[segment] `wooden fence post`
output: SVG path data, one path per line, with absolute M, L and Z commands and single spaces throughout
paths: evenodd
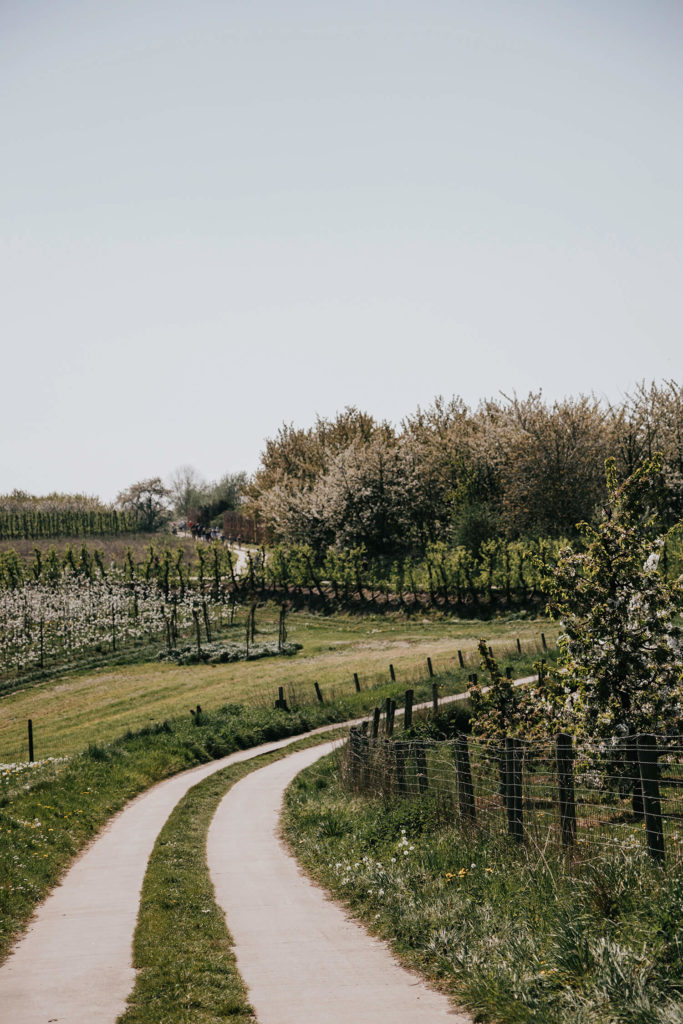
M 361 689 L 358 674 L 354 672 L 353 676 L 354 680 L 354 683 L 356 692 L 360 692 Z
M 458 650 L 458 654 L 459 664 L 460 668 L 464 668 L 465 666 L 463 655 L 461 650 Z
M 412 717 L 413 709 L 414 691 L 411 689 L 405 691 L 404 725 L 404 730 L 409 730 L 412 726 Z
M 426 792 L 429 787 L 428 771 L 426 755 L 426 743 L 422 740 L 418 740 L 414 742 L 415 758 L 415 763 L 417 774 L 418 788 L 420 795 Z
M 637 751 L 642 790 L 647 841 L 649 851 L 653 858 L 660 861 L 665 859 L 663 828 L 659 787 L 658 753 L 655 735 L 643 734 L 637 737 Z
M 385 735 L 389 737 L 393 736 L 394 722 L 394 717 L 396 704 L 391 698 L 387 698 L 386 701 L 385 724 Z
M 427 663 L 429 676 L 431 679 L 434 675 L 434 673 L 431 658 L 427 656 Z
M 392 682 L 395 682 L 396 680 L 395 670 L 393 664 L 390 664 L 389 667 L 390 674 L 390 678 Z
M 288 705 L 286 700 L 284 696 L 284 688 L 279 686 L 278 691 L 278 698 L 275 702 L 275 708 L 280 709 L 285 711 L 289 711 Z
M 522 776 L 521 743 L 518 739 L 506 736 L 505 745 L 505 803 L 507 811 L 508 827 L 509 834 L 518 842 L 523 841 Z
M 455 754 L 457 789 L 460 815 L 461 819 L 467 819 L 473 822 L 476 820 L 476 810 L 468 748 L 467 735 L 460 735 L 456 737 L 454 750 Z
M 511 666 L 507 666 L 505 672 L 506 670 L 506 678 L 509 680 L 513 679 L 512 678 L 512 668 Z
M 439 702 L 438 685 L 435 681 L 432 685 L 432 706 L 434 714 L 438 713 Z
M 371 735 L 373 739 L 377 739 L 379 732 L 380 719 L 381 715 L 381 710 L 379 707 L 375 707 L 373 711 L 373 717 Z
M 317 681 L 314 684 L 316 695 L 318 700 L 321 704 L 324 702 L 322 693 L 319 685 Z
M 29 763 L 34 763 L 34 751 L 33 728 L 32 719 L 28 719 L 28 737 L 29 759 Z
M 559 733 L 556 737 L 556 760 L 558 780 L 560 818 L 562 843 L 567 847 L 574 844 L 576 836 L 576 817 L 573 766 L 574 756 L 571 735 Z
M 548 650 L 545 635 L 544 633 L 541 633 L 541 639 L 544 652 Z
M 522 652 L 520 640 L 519 638 L 516 638 L 516 641 L 517 651 L 520 656 Z

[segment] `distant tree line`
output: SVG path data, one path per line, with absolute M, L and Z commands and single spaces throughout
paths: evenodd
M 186 519 L 196 516 L 196 521 L 207 527 L 224 513 L 237 510 L 241 504 L 243 491 L 247 482 L 247 474 L 243 472 L 229 473 L 214 481 L 208 481 L 202 478 L 192 465 L 183 465 L 174 471 L 171 477 L 168 495 L 174 515 L 179 519 Z
M 351 406 L 333 419 L 318 418 L 308 430 L 285 424 L 274 438 L 267 440 L 260 467 L 246 489 L 248 507 L 267 528 L 273 541 L 287 546 L 304 544 L 312 548 L 317 558 L 330 548 L 351 550 L 362 547 L 369 558 L 391 559 L 424 554 L 436 543 L 480 553 L 483 544 L 496 538 L 576 538 L 578 522 L 593 521 L 607 497 L 604 463 L 613 457 L 618 478 L 624 479 L 656 451 L 662 454 L 661 484 L 652 497 L 665 530 L 681 520 L 683 513 L 683 394 L 680 384 L 671 381 L 640 385 L 618 405 L 608 405 L 590 395 L 547 404 L 540 394 L 484 401 L 474 410 L 458 398 L 436 398 L 430 407 L 405 418 L 397 428 Z
M 62 536 L 81 537 L 127 534 L 140 530 L 138 517 L 134 512 L 102 504 L 97 498 L 84 495 L 69 495 L 55 494 L 39 497 L 16 490 L 8 495 L 0 495 L 0 540 L 55 538 Z

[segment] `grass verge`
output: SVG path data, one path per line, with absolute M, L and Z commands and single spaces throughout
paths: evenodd
M 68 758 L 48 759 L 30 766 L 22 763 L 0 767 L 0 962 L 7 954 L 36 907 L 57 882 L 75 856 L 126 802 L 153 784 L 183 770 L 265 742 L 301 734 L 317 727 L 361 716 L 387 695 L 402 703 L 402 688 L 396 683 L 321 705 L 317 703 L 288 713 L 255 706 L 230 705 L 192 717 L 188 715 L 128 732 L 114 742 L 90 745 L 86 751 Z M 429 700 L 432 687 L 425 682 L 416 688 L 416 700 Z M 464 680 L 446 678 L 444 688 L 462 687 Z
M 156 661 L 132 665 L 112 665 L 51 680 L 5 696 L 0 701 L 0 762 L 13 762 L 27 757 L 27 718 L 33 721 L 36 757 L 63 756 L 81 751 L 90 743 L 109 743 L 129 729 L 137 730 L 164 719 L 179 716 L 198 703 L 209 709 L 230 702 L 272 707 L 279 685 L 284 687 L 289 701 L 301 707 L 317 702 L 313 683 L 318 681 L 326 700 L 347 699 L 355 694 L 353 674 L 358 673 L 363 691 L 389 683 L 389 665 L 393 664 L 397 681 L 404 688 L 428 680 L 427 656 L 445 685 L 450 678 L 458 689 L 463 687 L 469 672 L 479 670 L 480 659 L 476 646 L 479 637 L 485 635 L 501 665 L 512 664 L 515 675 L 523 675 L 538 657 L 554 658 L 557 626 L 543 621 L 458 622 L 434 617 L 418 621 L 372 617 L 362 619 L 341 615 L 327 617 L 298 612 L 288 620 L 290 639 L 304 644 L 297 656 L 231 664 L 179 666 Z M 259 611 L 259 642 L 277 637 L 277 621 L 272 606 Z M 457 650 L 461 648 L 466 668 L 459 672 Z M 544 629 L 550 651 L 544 653 L 540 637 Z M 517 656 L 516 639 L 519 635 L 524 657 Z M 244 633 L 242 624 L 232 634 L 239 639 Z
M 443 809 L 422 800 L 386 800 L 352 796 L 342 789 L 334 756 L 316 763 L 293 782 L 286 796 L 284 827 L 289 843 L 309 874 L 342 900 L 377 934 L 390 941 L 401 958 L 443 987 L 457 1003 L 473 1011 L 477 1020 L 515 1024 L 680 1024 L 683 1020 L 683 879 L 675 866 L 660 868 L 642 851 L 605 853 L 585 863 L 571 865 L 559 855 L 526 848 L 519 849 L 476 831 L 464 831 L 442 822 Z
M 49 893 L 78 852 L 98 833 L 107 820 L 137 794 L 173 774 L 239 750 L 309 731 L 319 726 L 351 717 L 347 708 L 340 703 L 296 714 L 233 705 L 203 716 L 196 726 L 190 716 L 126 735 L 109 745 L 92 745 L 88 750 L 67 760 L 56 759 L 30 766 L 20 765 L 0 771 L 0 962 L 6 955 L 40 901 Z
M 119 1024 L 212 1024 L 227 1020 L 255 1021 L 232 951 L 232 942 L 222 910 L 216 905 L 206 859 L 206 838 L 209 826 L 219 802 L 231 787 L 244 776 L 296 750 L 319 744 L 322 737 L 309 737 L 280 750 L 224 769 L 193 787 L 177 805 L 157 839 L 144 880 L 134 947 L 134 963 L 139 972 L 127 1011 L 119 1018 Z M 336 736 L 326 734 L 325 741 Z

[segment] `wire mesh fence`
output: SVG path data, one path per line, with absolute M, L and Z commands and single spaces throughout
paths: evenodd
M 428 684 L 435 678 L 439 681 L 441 695 L 464 690 L 469 682 L 477 682 L 477 671 L 481 665 L 481 655 L 471 641 L 465 639 L 461 650 L 434 650 L 429 658 L 422 652 L 407 657 L 403 652 L 396 664 L 363 663 L 361 656 L 355 670 L 345 667 L 325 668 L 321 683 L 314 680 L 285 681 L 282 687 L 265 686 L 261 691 L 250 694 L 246 704 L 285 710 L 299 710 L 316 703 L 325 704 L 344 699 L 362 691 L 376 690 L 381 691 L 397 683 L 402 686 Z M 554 658 L 555 634 L 524 630 L 516 638 L 499 638 L 492 641 L 492 651 L 511 678 L 530 670 L 535 659 Z M 10 707 L 4 715 L 0 714 L 0 765 L 32 761 L 29 748 L 26 717 L 19 717 Z M 37 713 L 33 719 L 36 758 L 59 757 L 74 750 L 64 749 L 62 730 L 56 731 Z M 107 719 L 101 724 L 94 720 L 87 741 L 93 743 L 104 742 L 112 737 Z M 203 696 L 199 687 L 195 696 L 204 704 Z M 381 701 L 385 694 L 381 692 L 374 699 Z M 302 675 L 296 666 L 292 674 Z
M 475 827 L 497 837 L 507 835 L 512 842 L 532 844 L 541 849 L 554 844 L 574 856 L 590 856 L 604 847 L 635 847 L 644 844 L 655 859 L 683 860 L 683 737 L 643 735 L 602 739 L 576 738 L 561 733 L 546 742 L 509 737 L 487 740 L 462 734 L 451 740 L 435 740 L 412 734 L 410 727 L 393 737 L 393 713 L 389 702 L 381 725 L 377 714 L 360 728 L 352 728 L 342 765 L 343 778 L 351 791 L 394 799 L 428 800 L 446 820 L 458 819 L 463 826 Z
M 316 699 L 321 703 L 342 699 L 362 690 L 381 689 L 398 681 L 404 685 L 416 685 L 446 676 L 460 679 L 462 684 L 477 682 L 482 660 L 477 646 L 469 643 L 459 650 L 441 651 L 431 656 L 421 653 L 407 658 L 403 656 L 400 664 L 372 665 L 360 665 L 358 672 L 347 670 L 345 674 L 339 672 L 336 679 L 319 683 L 286 682 L 283 688 L 288 707 L 299 708 Z M 537 661 L 544 666 L 546 657 L 551 660 L 555 657 L 555 635 L 546 637 L 545 633 L 524 633 L 514 639 L 509 638 L 494 640 L 489 649 L 504 668 L 508 678 L 516 678 L 520 671 L 520 662 L 523 671 L 536 672 L 530 665 Z M 273 706 L 273 698 L 270 692 L 263 695 L 262 703 Z

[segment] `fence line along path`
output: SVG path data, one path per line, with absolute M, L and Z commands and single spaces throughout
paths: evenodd
M 471 1018 L 455 1013 L 447 999 L 397 963 L 384 943 L 372 937 L 305 877 L 279 840 L 279 816 L 284 790 L 291 780 L 303 769 L 335 747 L 330 743 L 294 754 L 254 772 L 233 786 L 221 803 L 210 828 L 207 849 L 209 867 L 219 905 L 224 909 L 228 926 L 234 940 L 238 967 L 249 991 L 249 998 L 260 1024 L 411 1024 L 471 1024 Z

